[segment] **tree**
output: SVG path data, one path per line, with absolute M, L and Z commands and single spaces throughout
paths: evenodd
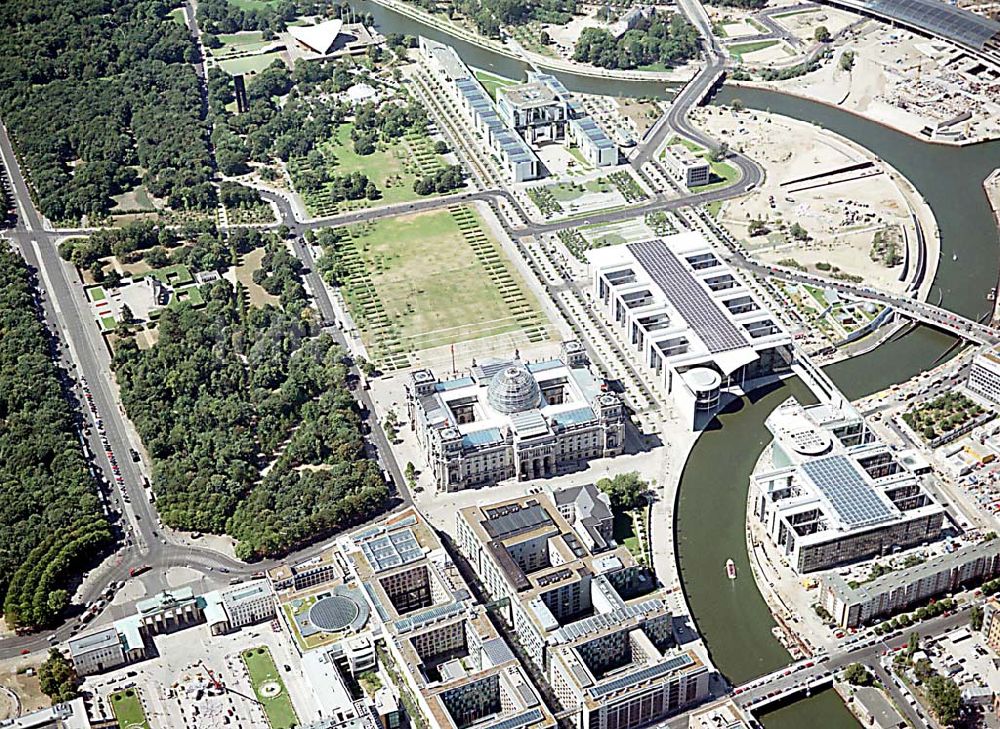
M 769 230 L 765 222 L 760 219 L 753 219 L 749 221 L 748 228 L 748 234 L 752 237 L 768 234 Z
M 550 35 L 546 30 L 542 30 L 539 35 L 539 43 L 542 45 L 549 45 L 553 42 Z
M 865 666 L 859 663 L 852 663 L 845 668 L 844 673 L 844 679 L 849 683 L 856 686 L 870 686 L 874 679 Z
M 407 462 L 404 473 L 404 477 L 411 488 L 415 484 L 416 476 L 416 468 L 412 462 Z
M 745 104 L 742 99 L 738 98 L 734 98 L 730 103 L 730 107 L 735 111 L 739 112 L 745 110 Z
M 439 140 L 435 142 L 434 149 L 435 153 L 442 155 L 447 154 L 450 150 L 449 145 L 443 140 Z
M 972 607 L 970 614 L 970 623 L 973 630 L 978 631 L 982 629 L 984 616 L 983 609 L 979 604 Z
M 841 55 L 839 65 L 842 70 L 851 71 L 855 62 L 855 53 L 850 50 L 844 50 Z
M 809 239 L 810 237 L 807 231 L 798 222 L 794 222 L 789 229 L 789 233 L 795 240 L 804 241 Z
M 597 487 L 609 496 L 613 508 L 621 510 L 629 510 L 638 508 L 644 504 L 649 485 L 639 477 L 638 472 L 629 472 L 627 473 L 619 474 L 611 478 L 602 478 L 597 483 Z
M 935 674 L 926 681 L 924 686 L 930 707 L 941 723 L 947 725 L 953 723 L 958 719 L 961 706 L 961 691 L 952 679 Z
M 814 35 L 814 37 L 817 42 L 826 43 L 830 41 L 832 36 L 830 32 L 826 26 L 822 25 L 816 28 Z
M 80 681 L 72 665 L 59 650 L 51 648 L 48 657 L 39 667 L 38 674 L 41 690 L 50 698 L 53 705 L 70 701 L 78 696 Z
M 727 157 L 729 150 L 729 146 L 728 142 L 722 141 L 717 148 L 713 149 L 709 156 L 712 162 L 719 162 L 723 160 Z

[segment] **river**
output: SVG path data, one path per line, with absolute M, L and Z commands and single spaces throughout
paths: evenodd
M 749 475 L 770 436 L 763 424 L 770 411 L 789 395 L 809 399 L 811 393 L 796 379 L 736 403 L 698 441 L 686 463 L 680 484 L 675 532 L 682 582 L 697 623 L 718 669 L 735 684 L 787 664 L 789 656 L 771 634 L 773 619 L 750 574 L 744 534 Z M 985 294 L 997 283 L 999 253 L 997 228 L 981 185 L 986 176 L 1000 164 L 1000 141 L 961 148 L 929 144 L 839 109 L 771 91 L 726 86 L 715 101 L 724 104 L 738 97 L 748 106 L 819 124 L 875 152 L 912 182 L 933 210 L 941 233 L 942 251 L 931 299 L 962 315 L 978 318 L 992 307 Z M 827 371 L 847 396 L 854 399 L 903 381 L 934 365 L 954 344 L 953 338 L 926 327 L 921 327 L 868 353 L 831 366 Z M 356 10 L 372 13 L 381 31 L 425 36 L 453 45 L 468 65 L 512 78 L 522 78 L 527 65 L 456 38 L 366 0 L 354 0 Z M 832 692 L 824 692 L 761 717 L 767 729 L 781 729 L 811 725 L 828 729 L 857 726 L 848 711 Z M 557 73 L 568 88 L 577 92 L 639 97 L 668 96 L 668 85 L 646 81 L 615 81 Z M 741 579 L 729 581 L 723 567 L 727 558 L 735 560 Z

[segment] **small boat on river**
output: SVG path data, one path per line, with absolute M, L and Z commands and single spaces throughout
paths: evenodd
M 735 580 L 737 576 L 736 568 L 734 563 L 732 559 L 728 559 L 725 566 L 727 575 L 730 580 Z

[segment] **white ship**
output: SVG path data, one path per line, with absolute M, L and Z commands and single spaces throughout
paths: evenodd
M 736 568 L 734 563 L 732 559 L 728 559 L 725 566 L 727 575 L 730 580 L 735 580 L 737 576 Z

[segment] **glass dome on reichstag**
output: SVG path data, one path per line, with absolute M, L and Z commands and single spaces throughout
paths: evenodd
M 512 364 L 499 371 L 492 377 L 488 389 L 488 400 L 490 404 L 496 411 L 506 414 L 510 414 L 525 411 L 539 406 L 541 399 L 541 393 L 537 382 L 532 374 L 522 364 Z

